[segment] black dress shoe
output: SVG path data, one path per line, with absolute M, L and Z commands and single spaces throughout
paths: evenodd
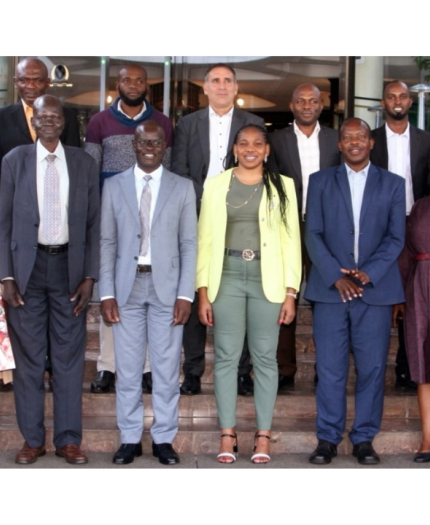
M 129 464 L 133 462 L 135 457 L 139 457 L 142 456 L 142 446 L 140 442 L 136 444 L 122 444 L 118 450 L 115 454 L 113 458 L 113 464 Z
M 91 393 L 108 393 L 112 390 L 114 390 L 115 384 L 115 374 L 109 371 L 99 371 L 95 379 L 91 384 Z
M 0 392 L 8 392 L 13 391 L 13 384 L 12 382 L 8 383 L 3 383 L 3 380 L 0 379 Z
M 295 383 L 294 376 L 285 376 L 281 374 L 279 374 L 278 385 L 278 393 L 282 390 L 287 389 L 293 387 Z
M 378 455 L 374 450 L 371 442 L 362 442 L 353 446 L 353 456 L 357 458 L 358 463 L 365 465 L 375 465 L 380 463 L 380 459 Z
M 396 388 L 403 389 L 409 391 L 416 391 L 418 386 L 417 383 L 411 380 L 408 374 L 402 374 L 396 376 L 396 380 L 395 385 Z
M 200 377 L 192 374 L 186 374 L 183 382 L 180 388 L 180 393 L 183 395 L 195 395 L 201 393 L 201 382 Z
M 175 451 L 170 443 L 155 444 L 154 441 L 152 444 L 153 456 L 157 458 L 161 464 L 168 465 L 173 465 L 179 463 L 180 461 L 178 454 Z
M 426 463 L 430 462 L 430 452 L 418 452 L 415 456 L 413 461 L 416 463 Z
M 250 374 L 245 374 L 243 375 L 239 375 L 238 378 L 238 395 L 245 396 L 253 396 L 254 392 L 254 384 Z
M 319 440 L 316 448 L 309 458 L 309 462 L 313 464 L 323 465 L 324 464 L 330 464 L 333 458 L 337 456 L 337 446 L 330 442 L 323 440 Z
M 142 375 L 142 389 L 143 393 L 150 394 L 152 394 L 153 383 L 152 382 L 152 374 L 151 372 L 147 372 Z

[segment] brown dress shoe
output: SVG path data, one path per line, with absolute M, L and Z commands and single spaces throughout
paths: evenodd
M 34 448 L 25 443 L 23 447 L 17 454 L 15 460 L 16 464 L 32 464 L 37 461 L 38 457 L 42 456 L 46 454 L 45 446 L 38 447 Z
M 55 454 L 56 456 L 65 458 L 67 463 L 72 464 L 83 464 L 88 463 L 88 459 L 84 452 L 80 449 L 78 445 L 74 444 L 69 444 L 55 450 Z

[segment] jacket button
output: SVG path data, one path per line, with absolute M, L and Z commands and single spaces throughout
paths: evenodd
M 138 259 L 137 255 L 135 258 L 134 256 L 134 260 L 138 260 Z
M 141 235 L 139 234 L 136 236 L 139 238 L 141 238 Z
M 39 227 L 39 225 L 38 224 L 34 224 L 34 227 Z

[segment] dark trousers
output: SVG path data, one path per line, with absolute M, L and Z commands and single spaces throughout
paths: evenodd
M 366 304 L 358 298 L 346 303 L 314 303 L 313 322 L 317 361 L 318 383 L 316 396 L 317 402 L 317 415 L 316 422 L 318 439 L 325 440 L 337 445 L 341 442 L 346 423 L 346 390 L 349 368 L 350 344 L 351 342 L 356 371 L 355 400 L 355 417 L 349 436 L 353 444 L 372 440 L 379 430 L 383 411 L 385 371 L 391 330 L 391 306 L 378 306 Z
M 191 314 L 189 320 L 184 328 L 183 343 L 185 359 L 183 365 L 183 371 L 185 375 L 190 374 L 201 377 L 204 373 L 205 361 L 206 327 L 199 321 L 198 314 L 198 296 L 196 293 L 195 299 L 192 305 Z M 249 374 L 252 369 L 251 361 L 246 338 L 244 345 L 239 364 L 238 375 Z
M 296 359 L 296 338 L 297 314 L 295 318 L 289 325 L 282 324 L 280 329 L 277 353 L 278 370 L 281 375 L 290 377 L 294 377 L 297 370 Z M 305 221 L 300 219 L 300 227 L 302 251 L 302 258 L 304 270 L 303 278 L 308 278 L 312 264 L 308 255 L 304 241 Z M 298 306 L 298 298 L 296 301 L 296 311 Z
M 38 250 L 34 267 L 23 298 L 25 305 L 9 309 L 10 334 L 17 368 L 14 373 L 14 392 L 18 425 L 28 445 L 32 447 L 39 447 L 45 444 L 44 407 L 45 393 L 44 376 L 48 342 L 50 340 L 52 369 L 54 376 L 54 446 L 59 448 L 69 444 L 80 444 L 82 437 L 82 392 L 86 337 L 86 314 L 76 317 L 72 311 L 76 303 L 70 302 L 68 275 L 68 253 L 52 255 Z

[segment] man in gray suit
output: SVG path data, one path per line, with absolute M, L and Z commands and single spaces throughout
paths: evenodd
M 238 90 L 235 71 L 229 64 L 214 64 L 205 72 L 204 93 L 208 96 L 209 107 L 190 114 L 181 118 L 176 128 L 171 167 L 172 171 L 193 181 L 197 199 L 197 209 L 199 213 L 205 180 L 224 171 L 224 159 L 232 147 L 235 136 L 242 127 L 249 124 L 264 126 L 264 120 L 257 116 L 234 107 L 234 100 Z M 197 294 L 190 318 L 184 330 L 184 356 L 183 371 L 185 376 L 180 392 L 185 395 L 195 395 L 201 392 L 201 377 L 204 373 L 205 359 L 206 327 L 200 323 L 198 316 Z M 253 383 L 250 373 L 251 369 L 249 351 L 245 343 L 238 370 L 238 395 L 253 395 Z
M 138 164 L 105 181 L 102 200 L 100 284 L 101 310 L 105 322 L 113 324 L 117 378 L 116 389 L 118 426 L 121 432 L 121 444 L 112 461 L 117 464 L 131 463 L 136 456 L 141 456 L 144 414 L 141 374 L 148 342 L 152 369 L 154 423 L 151 429 L 153 454 L 163 464 L 179 463 L 179 457 L 171 445 L 178 429 L 179 371 L 183 326 L 188 320 L 194 295 L 197 243 L 197 220 L 195 206 L 195 193 L 191 182 L 175 175 L 161 166 L 166 144 L 164 129 L 155 121 L 146 121 L 137 127 L 133 144 Z
M 0 277 L 4 286 L 4 298 L 10 307 L 8 316 L 11 340 L 16 362 L 14 377 L 15 404 L 19 428 L 25 439 L 25 444 L 16 457 L 16 462 L 22 464 L 34 463 L 45 451 L 44 402 L 44 375 L 46 354 L 49 338 L 54 379 L 53 387 L 54 407 L 54 442 L 56 454 L 72 464 L 87 463 L 87 457 L 80 449 L 82 434 L 82 391 L 86 337 L 86 321 L 85 310 L 91 297 L 94 281 L 98 278 L 99 264 L 100 213 L 97 166 L 93 158 L 80 149 L 61 145 L 60 138 L 65 122 L 62 106 L 58 98 L 44 94 L 34 101 L 32 123 L 38 138 L 36 144 L 19 146 L 3 158 L 0 192 Z

